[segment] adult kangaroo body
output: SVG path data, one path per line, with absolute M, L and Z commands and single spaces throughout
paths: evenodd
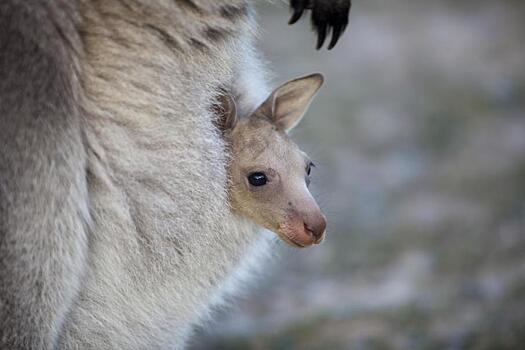
M 254 28 L 251 3 L 243 0 L 157 0 L 76 0 L 35 1 L 3 0 L 0 7 L 0 349 L 133 349 L 182 348 L 192 327 L 231 286 L 269 236 L 258 233 L 255 225 L 230 213 L 226 191 L 226 156 L 223 142 L 210 107 L 221 88 L 234 89 L 242 114 L 256 107 L 268 93 L 252 43 Z

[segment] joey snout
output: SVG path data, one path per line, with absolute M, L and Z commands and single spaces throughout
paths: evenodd
M 315 239 L 315 244 L 321 243 L 324 239 L 326 228 L 326 219 L 324 215 L 320 212 L 313 215 L 306 215 L 303 220 L 304 222 L 304 226 L 306 231 L 311 233 Z
M 279 224 L 278 233 L 284 241 L 298 247 L 307 247 L 312 245 L 321 243 L 324 239 L 326 228 L 326 218 L 314 202 L 313 208 L 309 208 L 306 210 L 303 208 L 288 208 L 287 213 L 283 221 Z

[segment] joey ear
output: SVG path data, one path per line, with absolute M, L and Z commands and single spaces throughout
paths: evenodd
M 310 75 L 298 78 L 287 82 L 275 89 L 265 102 L 260 107 L 261 112 L 272 120 L 276 124 L 278 128 L 287 132 L 294 128 L 300 121 L 307 110 L 311 102 L 323 83 L 324 79 L 323 75 L 319 73 L 315 73 Z
M 214 105 L 214 109 L 217 114 L 217 124 L 220 130 L 223 132 L 230 130 L 234 128 L 238 120 L 236 104 L 232 96 L 226 93 L 221 95 L 218 99 L 218 105 Z

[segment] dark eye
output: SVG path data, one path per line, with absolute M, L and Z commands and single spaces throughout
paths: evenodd
M 248 180 L 251 185 L 256 187 L 266 185 L 268 181 L 268 180 L 265 174 L 261 172 L 253 172 L 255 173 L 251 173 L 248 177 Z
M 311 168 L 316 166 L 315 165 L 313 162 L 310 162 L 307 167 L 307 175 L 309 176 L 311 172 Z

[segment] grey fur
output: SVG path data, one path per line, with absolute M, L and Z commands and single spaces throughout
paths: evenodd
M 155 0 L 62 0 L 46 1 L 3 0 L 0 4 L 0 349 L 182 349 L 194 325 L 204 318 L 257 259 L 271 234 L 261 233 L 254 224 L 231 213 L 226 192 L 226 157 L 223 141 L 214 124 L 211 105 L 222 86 L 238 89 L 240 113 L 252 110 L 268 95 L 262 70 L 252 45 L 254 29 L 251 4 L 243 0 Z
M 68 312 L 77 294 L 85 266 L 87 242 L 86 226 L 89 222 L 87 186 L 85 175 L 86 164 L 85 149 L 82 139 L 78 77 L 74 61 L 69 54 L 75 49 L 69 43 L 76 40 L 73 10 L 65 1 L 58 6 L 47 6 L 44 1 L 28 5 L 25 1 L 2 1 L 0 7 L 0 349 L 46 349 L 54 346 Z

